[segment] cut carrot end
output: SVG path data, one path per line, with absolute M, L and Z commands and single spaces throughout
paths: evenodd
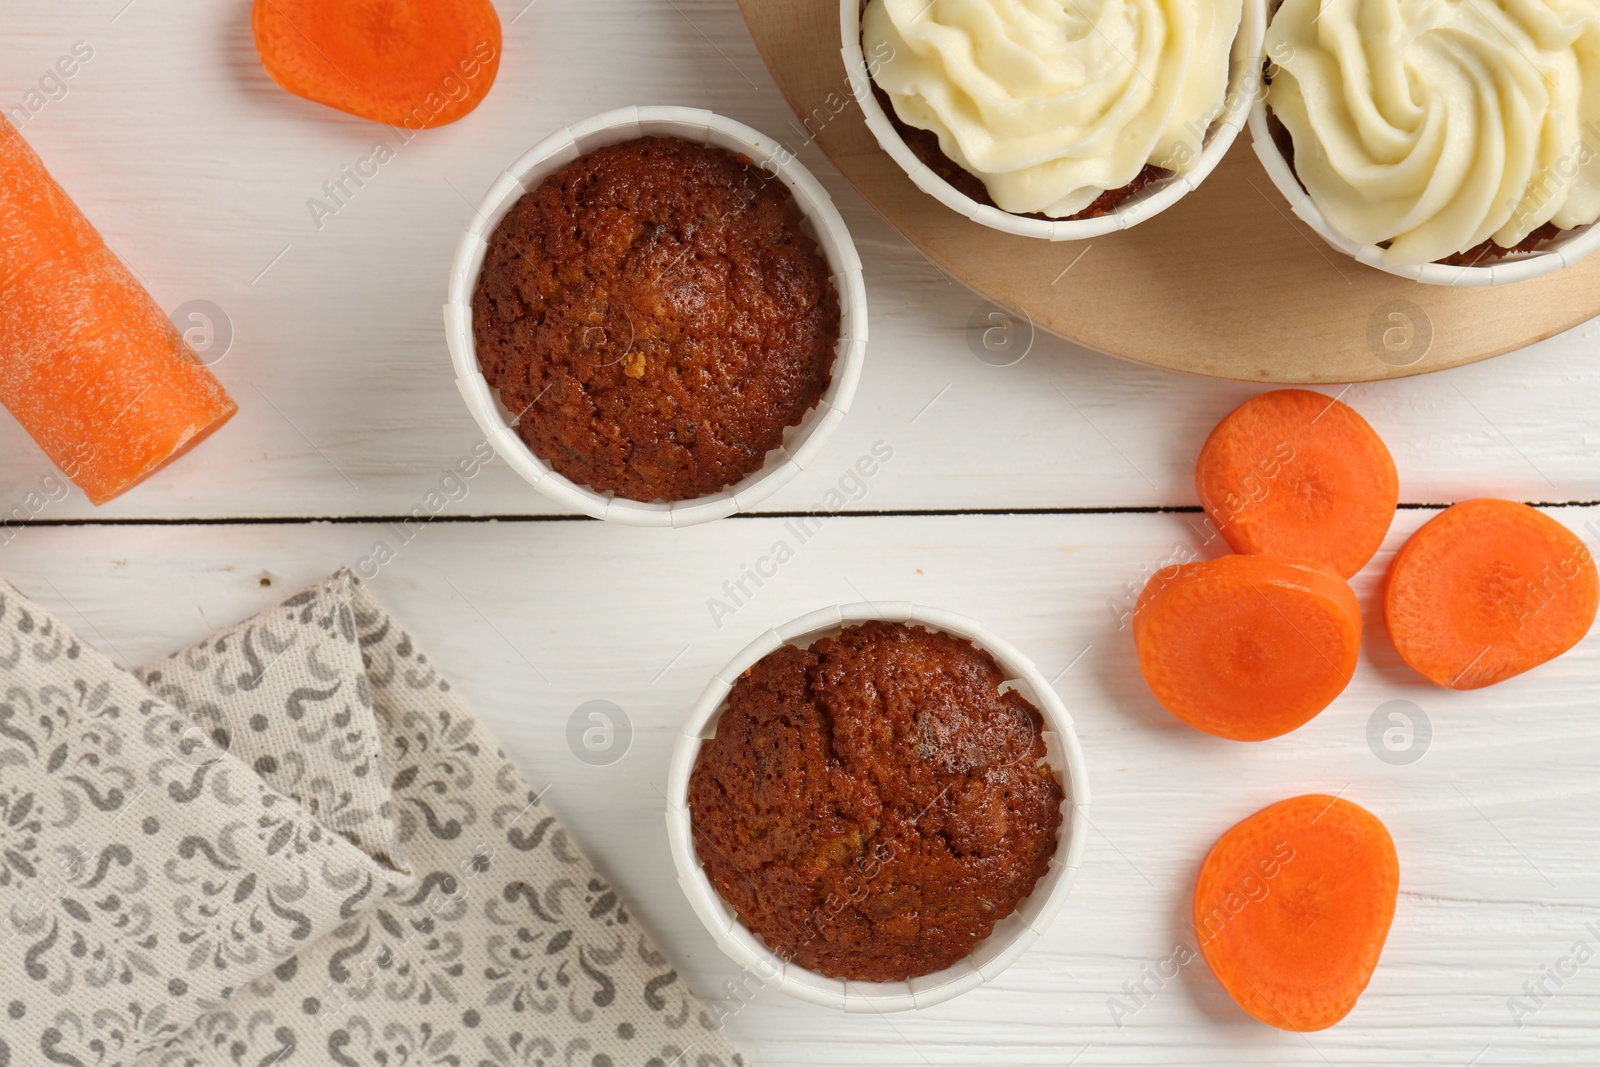
M 0 117 L 0 250 L 0 388 L 0 400 L 52 460 L 96 505 L 109 501 L 187 450 L 235 413 L 234 402 L 178 335 L 165 315 L 50 175 L 40 160 L 4 118 Z
M 78 483 L 91 503 L 97 506 L 104 504 L 142 483 L 161 471 L 196 447 L 224 425 L 237 413 L 237 406 L 231 399 L 224 397 L 224 403 L 219 405 L 203 424 L 184 427 L 177 434 L 178 441 L 164 457 L 157 460 L 141 473 L 128 477 L 119 476 L 103 486 L 97 482 Z
M 1272 1026 L 1291 1031 L 1317 1031 L 1333 1025 L 1350 1013 L 1372 977 L 1393 919 L 1399 885 L 1399 863 L 1393 840 L 1381 821 L 1359 805 L 1331 796 L 1316 794 L 1287 799 L 1253 814 L 1224 833 L 1205 858 L 1195 887 L 1193 919 L 1201 953 L 1228 994 L 1251 1016 Z
M 1201 503 L 1218 532 L 1235 552 L 1311 560 L 1326 564 L 1347 579 L 1358 573 L 1379 549 L 1395 514 L 1399 491 L 1397 474 L 1390 451 L 1361 415 L 1337 400 L 1312 391 L 1289 389 L 1263 393 L 1242 404 L 1219 423 L 1203 445 L 1196 467 L 1196 485 Z
M 485 99 L 497 76 L 502 47 L 502 26 L 490 0 L 256 0 L 252 12 L 253 37 L 265 70 L 276 83 L 289 92 L 346 113 L 414 131 L 445 125 L 468 115 Z
M 1589 550 L 1577 536 L 1554 519 L 1526 505 L 1503 500 L 1479 499 L 1457 503 L 1418 529 L 1396 555 L 1387 576 L 1384 604 L 1386 626 L 1400 657 L 1421 675 L 1449 689 L 1472 689 L 1494 684 L 1543 664 L 1572 648 L 1589 633 L 1600 605 L 1600 578 Z
M 1133 633 L 1143 676 L 1158 701 L 1177 718 L 1202 731 L 1233 740 L 1254 741 L 1280 736 L 1304 724 L 1330 704 L 1349 683 L 1357 662 L 1361 629 L 1359 605 L 1344 579 L 1320 564 L 1261 556 L 1233 555 L 1158 572 L 1141 594 L 1134 613 Z

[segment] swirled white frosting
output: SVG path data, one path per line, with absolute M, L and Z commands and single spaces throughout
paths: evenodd
M 1511 249 L 1546 222 L 1566 229 L 1600 219 L 1600 32 L 1600 0 L 1285 0 L 1268 27 L 1267 53 L 1277 64 L 1266 101 L 1292 137 L 1296 173 L 1333 230 L 1354 241 L 1371 245 L 1392 242 L 1382 255 L 1390 265 L 1419 265 L 1472 249 L 1488 239 Z
M 868 55 L 885 57 L 874 76 L 904 122 L 935 133 L 945 154 L 983 181 L 995 204 L 1005 211 L 1063 217 L 1082 210 L 1104 191 L 1128 185 L 1148 163 L 1182 174 L 1196 165 L 1208 127 L 1224 113 L 1231 53 L 1242 17 L 1242 0 L 871 0 L 863 15 L 863 43 Z

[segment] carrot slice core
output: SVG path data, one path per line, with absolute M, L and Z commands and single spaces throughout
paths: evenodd
M 1474 689 L 1499 682 L 1556 658 L 1582 640 L 1593 624 L 1600 601 L 1600 578 L 1589 550 L 1577 536 L 1557 521 L 1527 505 L 1503 500 L 1479 499 L 1457 503 L 1418 529 L 1395 556 L 1387 578 L 1384 600 L 1385 620 L 1396 649 L 1407 664 L 1437 684 L 1453 689 Z
M 1279 802 L 1243 820 L 1221 836 L 1203 862 L 1194 892 L 1193 920 L 1201 953 L 1225 990 L 1250 1015 L 1273 1026 L 1294 1031 L 1324 1030 L 1351 1012 L 1375 970 L 1393 918 L 1399 887 L 1399 862 L 1393 840 L 1380 820 L 1358 805 L 1332 796 L 1311 794 Z
M 1315 563 L 1232 554 L 1215 560 L 1185 564 L 1157 574 L 1141 594 L 1134 613 L 1133 632 L 1142 673 L 1159 702 L 1179 719 L 1200 730 L 1234 740 L 1265 740 L 1295 729 L 1324 709 L 1348 685 L 1357 661 L 1361 628 L 1360 608 L 1348 584 L 1335 573 Z
M 1360 571 L 1380 547 L 1395 514 L 1399 491 L 1396 469 L 1388 449 L 1368 423 L 1349 406 L 1316 392 L 1290 389 L 1261 393 L 1221 420 L 1203 445 L 1196 467 L 1196 486 L 1202 504 L 1218 531 L 1235 552 L 1312 560 L 1325 563 L 1347 579 Z

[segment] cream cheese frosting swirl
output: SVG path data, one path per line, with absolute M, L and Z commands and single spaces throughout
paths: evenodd
M 863 43 L 869 54 L 887 56 L 874 77 L 904 123 L 936 133 L 943 153 L 982 181 L 997 206 L 1008 212 L 1063 217 L 1082 211 L 1103 192 L 1130 184 L 1148 164 L 1181 174 L 1196 165 L 1207 130 L 1224 112 L 1233 43 L 1241 24 L 1243 0 L 870 0 L 863 14 Z
M 1297 176 L 1333 230 L 1357 243 L 1387 246 L 1381 255 L 1388 265 L 1419 265 L 1466 252 L 1490 240 L 1512 250 L 1547 222 L 1563 229 L 1593 223 L 1600 210 L 1600 0 L 1285 0 L 1267 31 L 1267 54 L 1278 61 L 1267 96 L 1268 106 L 1291 134 Z

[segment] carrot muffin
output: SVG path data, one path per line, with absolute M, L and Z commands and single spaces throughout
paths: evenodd
M 1055 853 L 1064 793 L 1047 764 L 1041 715 L 1020 693 L 998 689 L 1005 677 L 992 657 L 962 638 L 902 624 L 868 621 L 804 649 L 783 645 L 744 673 L 733 686 L 713 737 L 703 744 L 688 792 L 696 851 L 711 884 L 773 952 L 812 971 L 843 980 L 898 981 L 940 970 L 961 960 L 1031 893 Z
M 1243 0 L 1097 0 L 1089 4 L 1041 4 L 1025 0 L 868 0 L 862 15 L 863 51 L 874 58 L 872 78 L 891 103 L 892 122 L 930 135 L 904 138 L 919 158 L 966 195 L 1011 213 L 1061 219 L 1105 215 L 1146 187 L 1196 167 L 1207 132 L 1225 112 L 1233 45 L 1243 18 Z M 972 183 L 981 185 L 984 195 L 973 196 Z
M 910 126 L 900 118 L 887 94 L 874 85 L 874 94 L 897 134 L 917 158 L 959 193 L 980 204 L 997 207 L 982 180 L 946 155 L 941 148 L 938 136 L 930 131 Z M 1105 191 L 1085 208 L 1066 217 L 1070 220 L 1083 220 L 1112 214 L 1117 208 L 1147 187 L 1172 176 L 1172 172 L 1148 163 L 1131 182 L 1119 188 Z M 1025 217 L 1047 219 L 1044 214 L 1027 212 Z
M 537 457 L 576 484 L 634 500 L 674 502 L 719 492 L 757 470 L 829 388 L 840 329 L 840 306 L 823 253 L 802 228 L 784 184 L 728 151 L 675 138 L 648 137 L 599 149 L 554 172 L 513 206 L 491 236 L 473 299 L 474 334 L 481 369 L 508 409 L 519 416 L 517 431 Z
M 1526 4 L 1500 0 L 1375 0 L 1286 0 L 1271 19 L 1266 53 L 1283 58 L 1271 78 L 1266 105 L 1288 135 L 1296 176 L 1333 230 L 1353 242 L 1380 247 L 1386 266 L 1413 266 L 1437 261 L 1467 266 L 1536 250 L 1561 231 L 1593 223 L 1600 215 L 1600 5 L 1593 0 L 1543 0 Z

